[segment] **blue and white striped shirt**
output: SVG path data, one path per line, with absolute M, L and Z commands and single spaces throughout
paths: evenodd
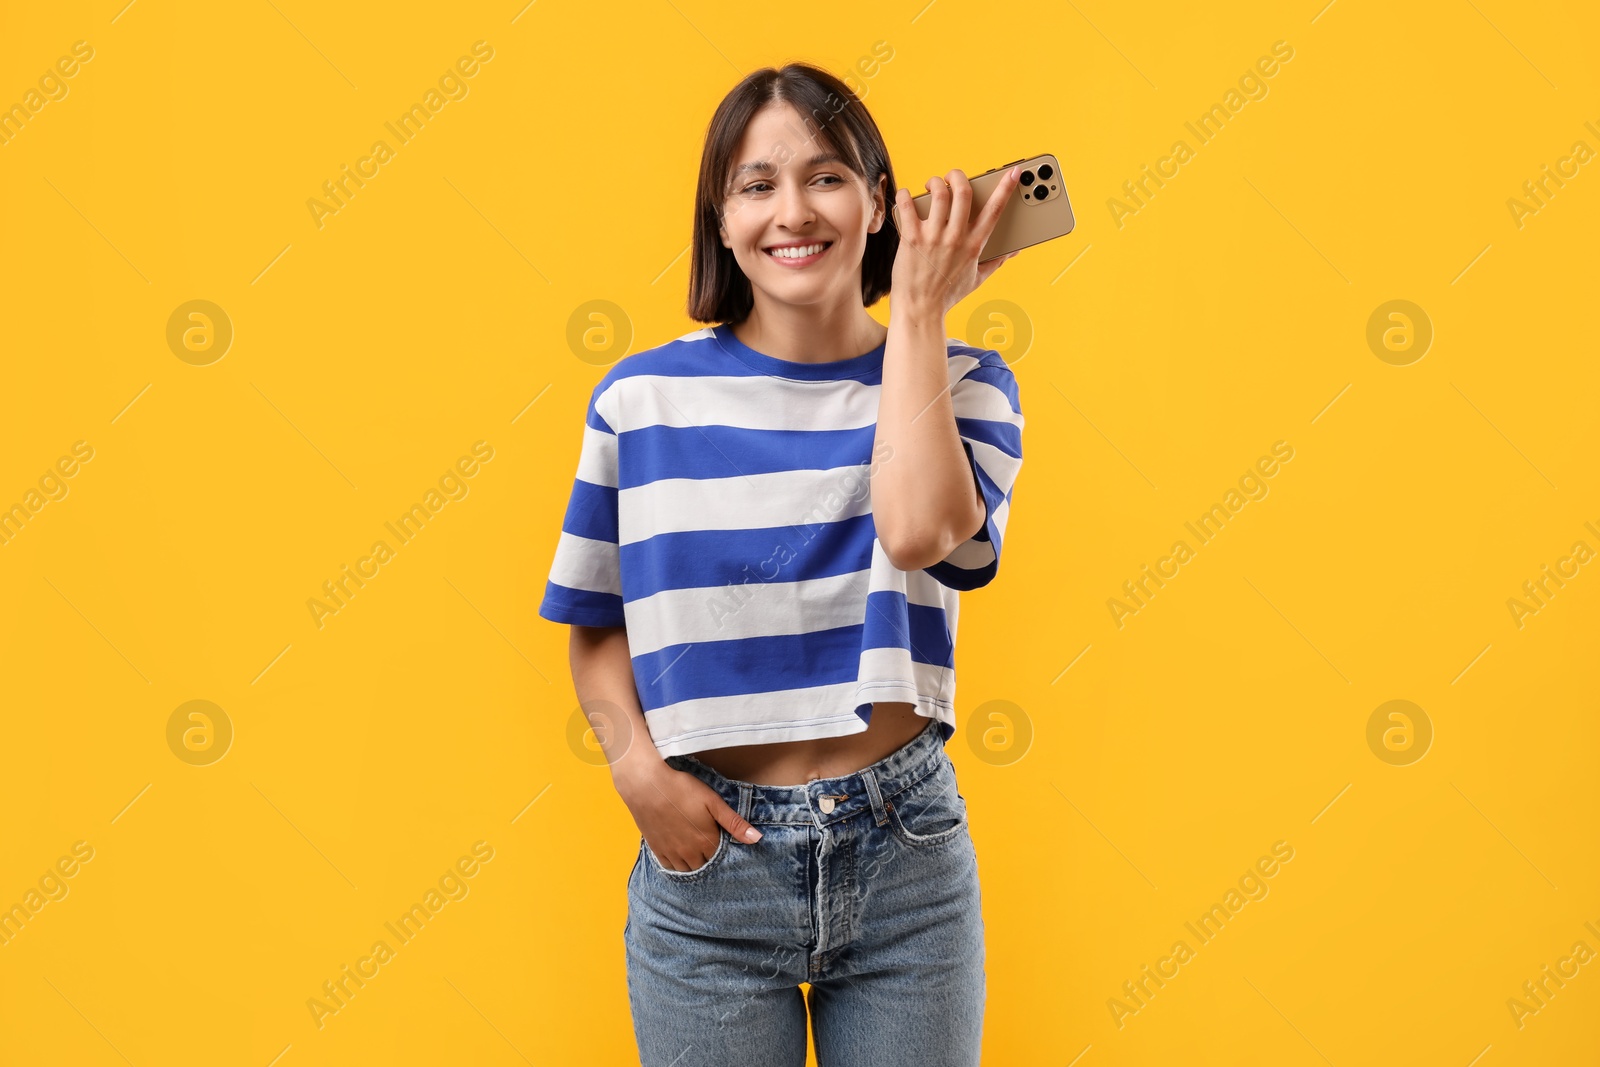
M 935 565 L 909 573 L 893 567 L 875 535 L 869 482 L 874 444 L 885 344 L 857 357 L 826 363 L 801 363 L 759 354 L 719 324 L 624 358 L 604 375 L 590 396 L 578 466 L 539 615 L 554 622 L 601 627 L 625 626 L 636 688 L 652 739 L 662 757 L 726 746 L 831 737 L 865 731 L 874 702 L 910 702 L 919 714 L 937 720 L 945 742 L 953 735 L 958 591 L 981 587 L 995 578 L 1021 452 L 1022 417 L 1015 375 L 997 352 L 946 339 L 956 426 L 985 504 L 984 528 Z

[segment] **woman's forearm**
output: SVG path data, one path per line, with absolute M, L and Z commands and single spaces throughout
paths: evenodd
M 664 765 L 649 732 L 637 694 L 626 630 L 622 627 L 593 627 L 572 625 L 568 654 L 576 695 L 606 756 L 617 790 L 625 795 L 628 787 Z
M 980 528 L 986 512 L 957 430 L 951 396 L 943 315 L 909 306 L 892 313 L 886 345 L 874 453 L 886 443 L 891 449 L 888 459 L 874 469 L 871 482 L 873 519 L 881 542 L 898 569 L 914 570 L 937 563 Z

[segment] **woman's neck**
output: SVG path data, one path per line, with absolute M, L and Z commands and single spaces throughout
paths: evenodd
M 792 362 L 825 363 L 857 357 L 886 342 L 887 329 L 875 320 L 859 305 L 828 312 L 809 306 L 766 306 L 759 300 L 750 315 L 731 329 L 738 340 L 760 353 Z

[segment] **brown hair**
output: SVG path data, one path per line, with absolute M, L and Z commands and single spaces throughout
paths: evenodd
M 709 124 L 698 178 L 692 239 L 691 273 L 687 309 L 692 321 L 740 324 L 753 308 L 753 288 L 730 250 L 720 243 L 719 226 L 737 151 L 749 120 L 764 107 L 774 102 L 788 103 L 808 119 L 808 141 L 817 140 L 843 157 L 852 171 L 865 178 L 870 197 L 880 175 L 886 176 L 884 225 L 868 235 L 861 265 L 862 306 L 871 307 L 890 292 L 892 269 L 900 238 L 889 214 L 897 190 L 885 142 L 862 102 L 840 79 L 823 69 L 795 61 L 780 68 L 766 67 L 747 76 L 723 98 Z

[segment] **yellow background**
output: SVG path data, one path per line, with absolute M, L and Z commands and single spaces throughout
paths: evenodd
M 1506 203 L 1581 140 L 1600 150 L 1595 13 L 1578 3 L 1190 5 L 899 3 L 862 8 L 703 2 L 370 4 L 107 2 L 5 6 L 0 103 L 18 102 L 78 39 L 95 54 L 0 152 L 5 219 L 0 505 L 19 503 L 80 439 L 94 454 L 0 551 L 5 656 L 0 903 L 18 902 L 77 840 L 95 854 L 0 952 L 0 1060 L 16 1064 L 634 1063 L 620 938 L 638 834 L 605 773 L 574 746 L 565 629 L 535 616 L 574 470 L 586 395 L 609 361 L 683 334 L 691 203 L 704 128 L 717 102 L 745 72 L 794 57 L 845 71 L 886 41 L 893 59 L 855 76 L 912 192 L 953 166 L 973 174 L 1032 152 L 1057 153 L 1080 223 L 1071 236 L 1025 251 L 950 315 L 952 337 L 994 299 L 1016 306 L 995 335 L 1019 375 L 1027 443 L 998 580 L 963 599 L 956 760 L 981 865 L 990 980 L 984 1062 L 999 1064 L 1590 1064 L 1600 1033 L 1600 963 L 1591 961 L 1519 1029 L 1506 1003 L 1600 926 L 1594 773 L 1600 566 L 1591 562 L 1519 629 L 1505 602 L 1600 526 L 1593 307 L 1600 165 L 1591 161 L 1520 228 Z M 479 840 L 495 851 L 451 902 L 320 1030 L 306 1005 Z M 1106 605 L 1280 439 L 1295 458 L 1120 629 Z M 480 39 L 495 55 L 344 208 L 317 227 L 306 205 Z M 481 439 L 494 457 L 346 606 L 317 626 L 307 605 Z M 1144 1008 L 1117 1023 L 1107 1005 L 1280 840 L 1295 856 Z M 1367 747 L 1368 717 L 1396 698 L 1423 708 L 1435 736 L 1421 761 L 1390 766 Z M 1415 302 L 1435 329 L 1423 359 L 1396 367 L 1367 347 L 1368 317 L 1394 298 Z M 220 706 L 235 734 L 221 761 L 192 767 L 167 746 L 168 719 L 190 699 Z M 167 346 L 168 318 L 196 298 L 221 306 L 235 330 L 224 358 L 195 367 Z M 1295 53 L 1209 145 L 1185 130 L 1281 39 Z M 1182 137 L 1195 157 L 1119 228 L 1107 203 Z M 575 313 L 596 299 L 619 306 L 618 349 L 592 353 L 568 342 Z M 1029 749 L 978 748 L 1002 700 Z

